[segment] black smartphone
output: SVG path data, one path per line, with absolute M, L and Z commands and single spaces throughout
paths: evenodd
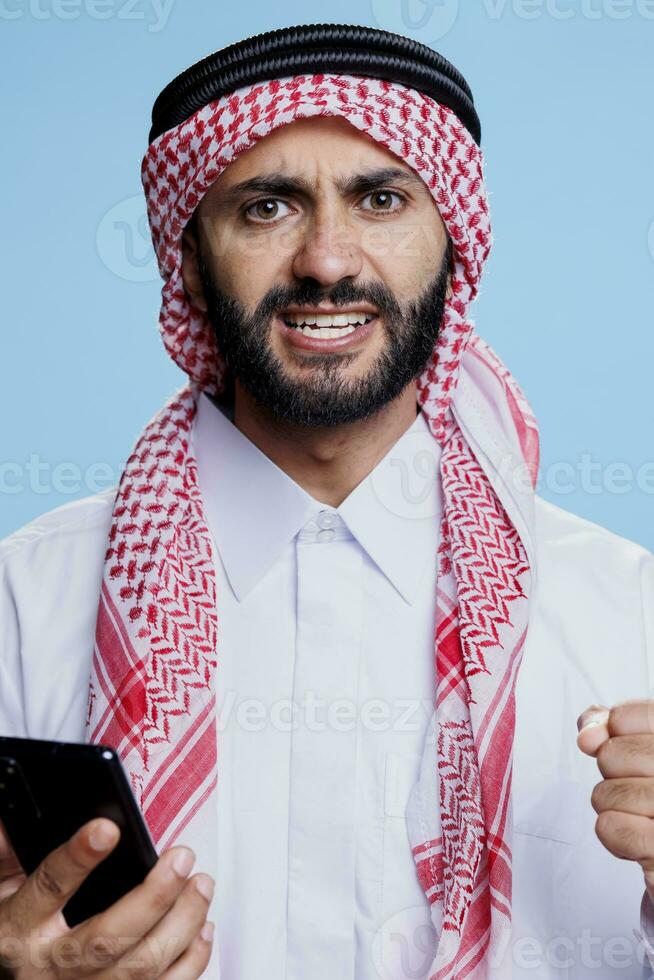
M 98 817 L 110 818 L 120 827 L 121 837 L 113 851 L 93 870 L 64 907 L 63 914 L 69 926 L 73 926 L 108 907 L 141 882 L 157 860 L 157 854 L 120 760 L 112 748 L 106 746 L 58 742 L 0 736 L 0 817 L 13 848 L 25 872 L 29 875 L 49 853 L 63 843 L 88 821 Z

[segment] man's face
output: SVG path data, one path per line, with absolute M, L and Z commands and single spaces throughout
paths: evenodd
M 372 416 L 396 397 L 422 372 L 432 352 L 442 316 L 451 257 L 446 230 L 427 186 L 405 163 L 338 116 L 300 120 L 272 132 L 227 167 L 202 200 L 190 230 L 185 231 L 183 275 L 192 303 L 208 312 L 220 348 L 236 381 L 262 406 L 277 417 L 304 426 L 333 426 Z

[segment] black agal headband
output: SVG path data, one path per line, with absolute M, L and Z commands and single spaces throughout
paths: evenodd
M 158 96 L 153 107 L 149 142 L 185 120 L 203 106 L 243 86 L 276 78 L 318 72 L 358 75 L 391 80 L 415 88 L 454 111 L 477 143 L 481 141 L 481 128 L 470 88 L 463 77 L 451 63 L 427 46 L 392 32 L 361 26 L 334 24 L 314 24 L 278 29 L 247 38 L 217 51 L 188 68 L 169 83 Z

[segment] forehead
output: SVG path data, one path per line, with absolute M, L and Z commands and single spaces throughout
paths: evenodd
M 319 171 L 332 173 L 336 176 L 367 168 L 389 166 L 399 167 L 411 174 L 415 173 L 408 165 L 384 146 L 340 116 L 322 116 L 296 120 L 280 127 L 258 140 L 256 144 L 240 154 L 223 172 L 216 183 L 225 188 L 254 175 L 280 172 L 311 175 Z

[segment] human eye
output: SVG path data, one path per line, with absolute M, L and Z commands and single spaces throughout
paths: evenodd
M 379 188 L 365 195 L 362 201 L 370 199 L 377 202 L 370 207 L 363 207 L 362 210 L 374 213 L 393 213 L 402 209 L 407 199 L 400 193 L 384 188 Z M 397 199 L 400 202 L 398 206 L 393 207 L 393 199 Z
M 290 206 L 283 201 L 275 198 L 264 198 L 256 201 L 246 207 L 243 212 L 246 217 L 254 223 L 271 223 L 291 212 Z M 286 213 L 283 208 L 288 209 Z

